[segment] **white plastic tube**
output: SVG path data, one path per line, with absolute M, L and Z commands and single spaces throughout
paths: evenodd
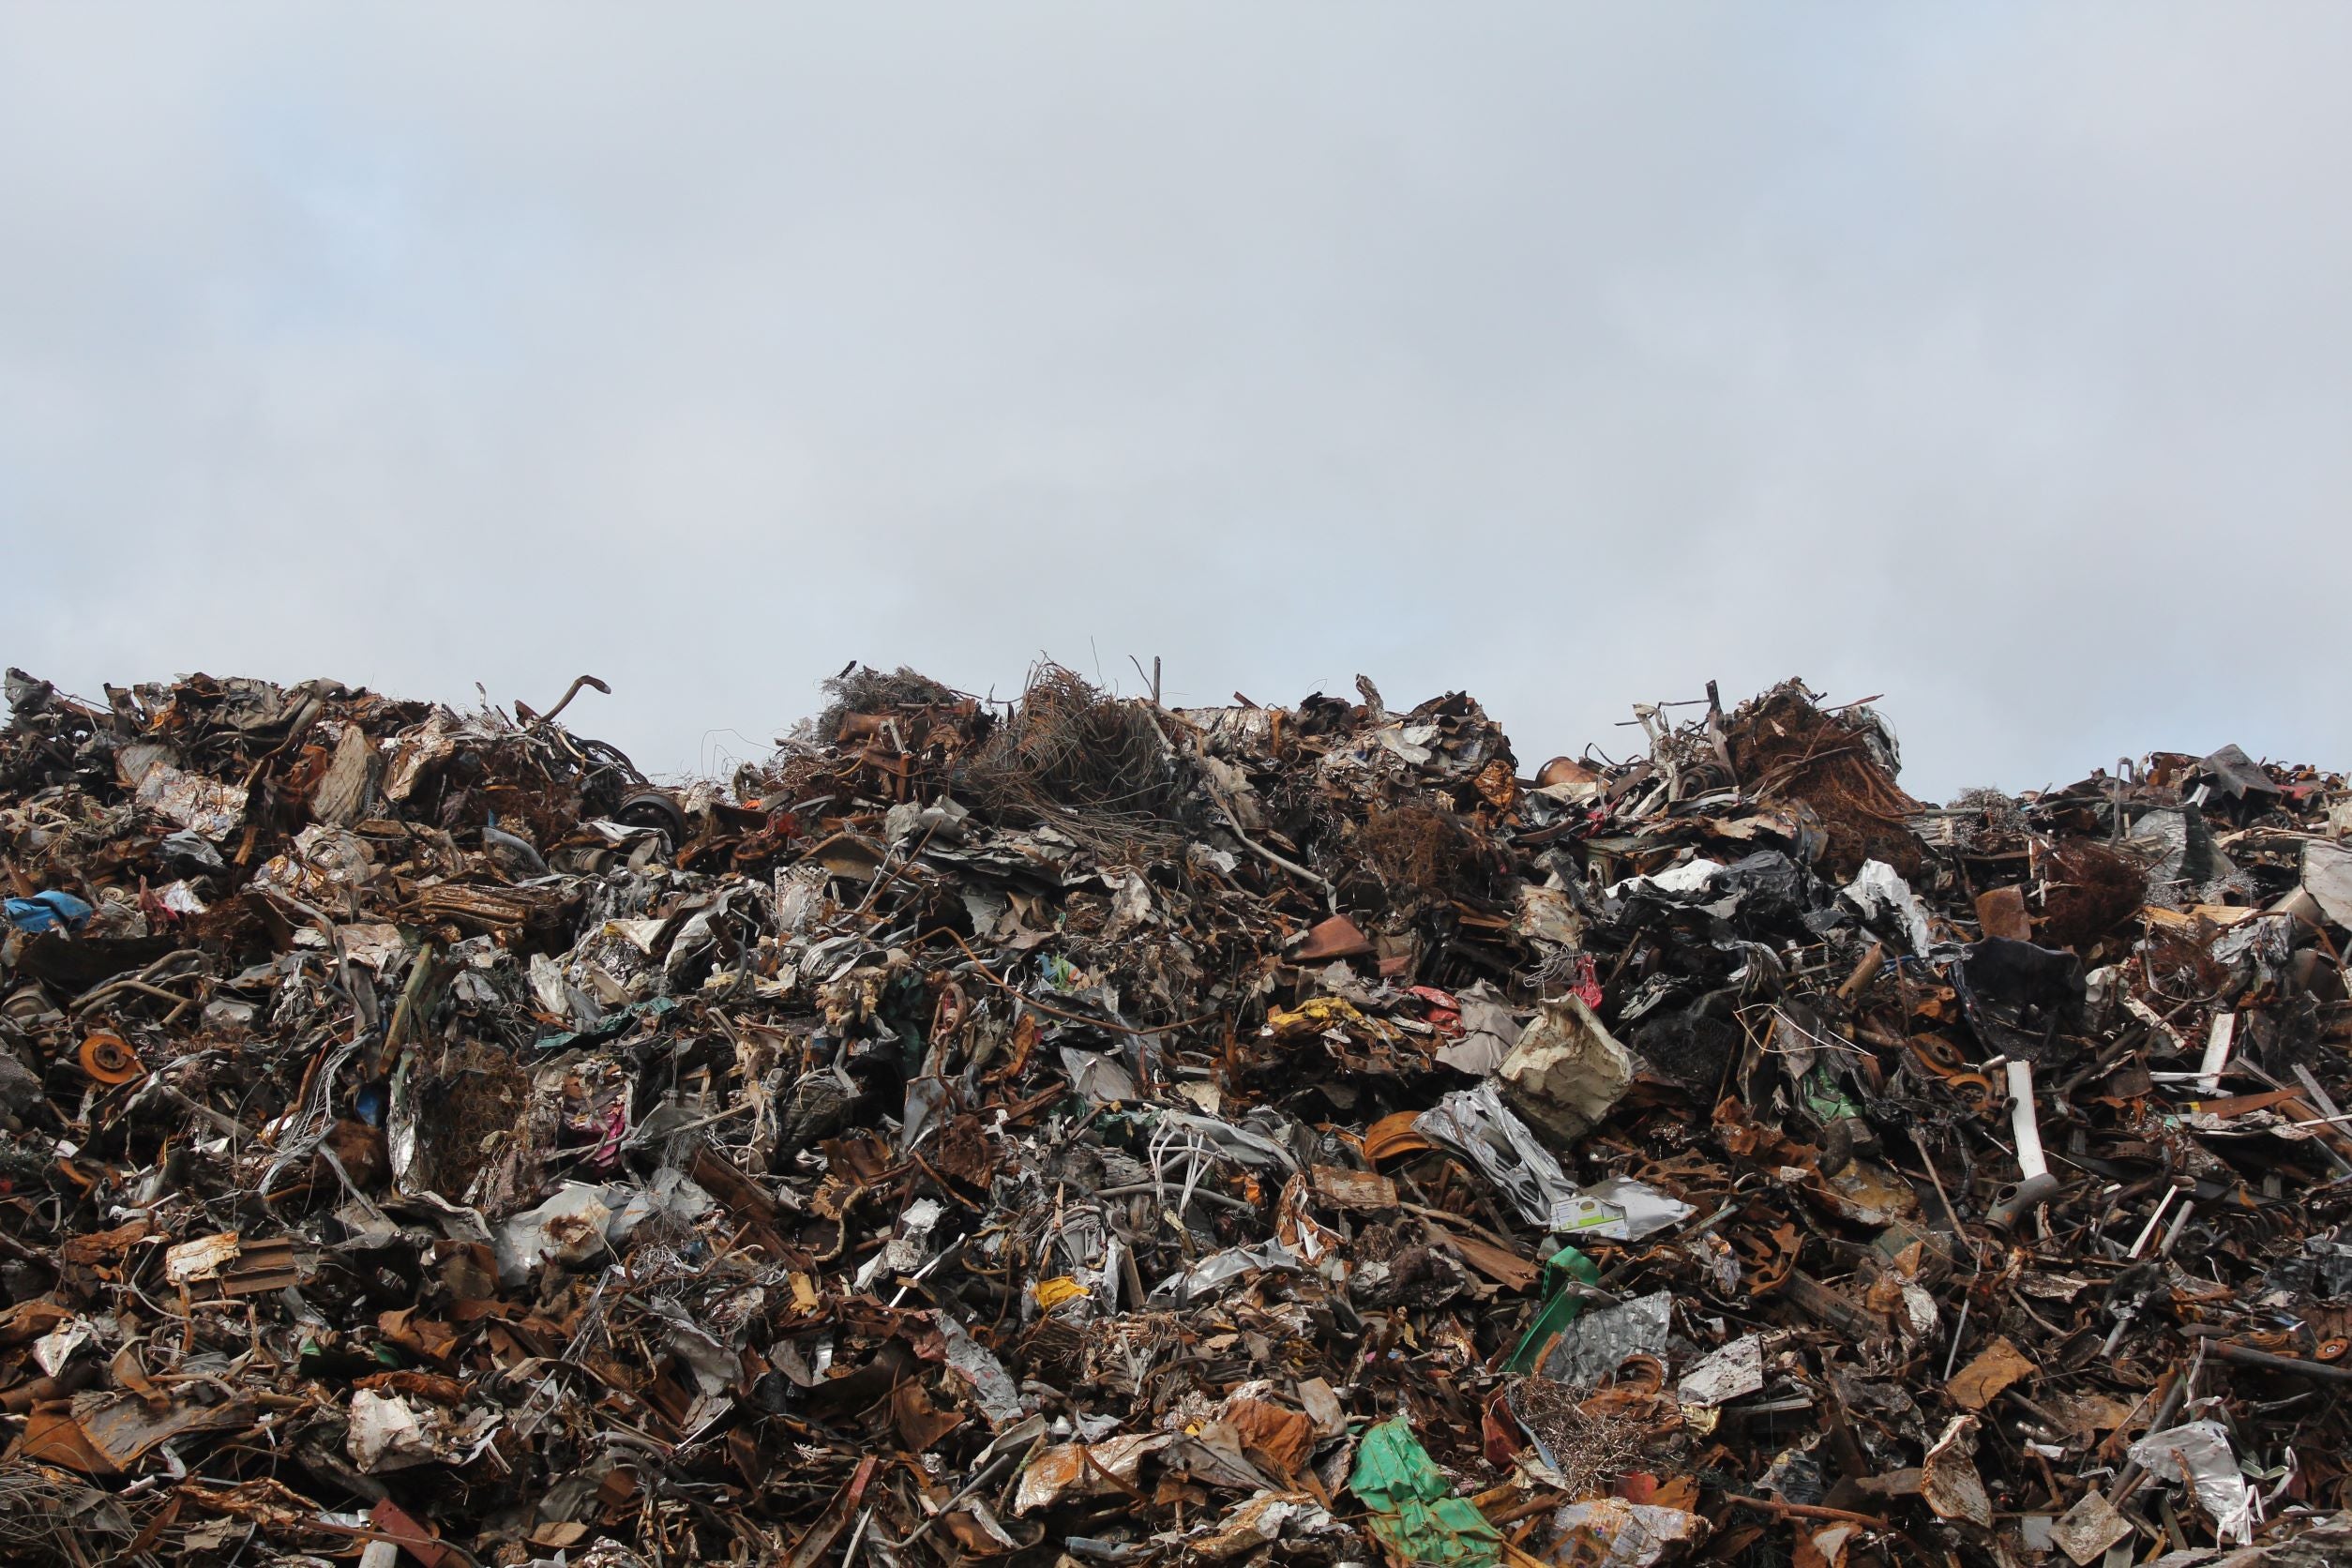
M 2039 1134 L 2038 1121 L 2034 1103 L 2031 1063 L 2012 1059 L 2006 1064 L 2017 1158 L 2023 1177 L 2028 1180 L 2046 1175 L 2048 1168 Z

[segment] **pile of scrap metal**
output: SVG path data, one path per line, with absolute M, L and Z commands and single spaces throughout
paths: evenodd
M 1642 706 L 1640 755 L 1519 764 L 1500 727 L 1459 693 L 1393 713 L 1371 686 L 1280 708 L 1167 709 L 1045 668 L 1018 702 L 990 705 L 915 674 L 854 670 L 828 709 L 729 783 L 655 788 L 622 755 L 520 705 L 465 714 L 342 687 L 195 678 L 80 700 L 11 671 L 0 772 L 0 1556 L 39 1562 L 546 1564 L 1653 1564 L 2323 1563 L 2352 1555 L 2352 1128 L 2351 799 L 2343 777 L 2245 757 L 2160 753 L 2060 792 L 1926 806 L 1905 793 L 1886 721 L 1787 683 L 1743 705 Z

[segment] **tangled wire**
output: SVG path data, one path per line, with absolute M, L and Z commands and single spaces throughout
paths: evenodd
M 106 1554 L 90 1546 L 87 1537 L 93 1533 L 128 1535 L 136 1527 L 111 1496 L 59 1470 L 23 1461 L 0 1465 L 0 1548 L 42 1553 L 38 1560 L 94 1561 Z
M 1033 670 L 1017 710 L 963 765 L 963 784 L 993 812 L 1042 822 L 1088 840 L 1135 848 L 1169 837 L 1179 825 L 1178 809 L 1184 793 L 1173 754 L 1145 704 L 1111 698 L 1065 667 L 1048 663 Z

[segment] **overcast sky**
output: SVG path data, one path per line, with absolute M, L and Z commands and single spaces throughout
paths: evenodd
M 549 702 L 583 670 L 614 686 L 566 715 L 657 772 L 723 769 L 822 702 L 816 682 L 854 657 L 1007 696 L 1041 654 L 1136 689 L 1129 656 L 1163 657 L 1170 701 L 1289 701 L 1369 673 L 1395 707 L 1457 686 L 1479 696 L 1532 763 L 1591 740 L 1622 752 L 1628 704 L 1803 676 L 1839 700 L 1884 692 L 1916 793 L 2063 781 L 2155 746 L 2352 764 L 2352 11 L 2339 6 L 1036 6 L 850 7 L 8 6 L 0 16 L 0 657 L 78 689 L 186 671 L 337 678 L 412 696 Z

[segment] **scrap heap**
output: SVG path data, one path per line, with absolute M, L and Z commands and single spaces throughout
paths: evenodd
M 466 714 L 336 686 L 194 678 L 79 701 L 13 671 L 0 750 L 0 1556 L 38 1562 L 652 1564 L 1792 1564 L 2341 1563 L 2352 1550 L 2352 1018 L 2342 964 L 2352 915 L 2352 801 L 2339 775 L 2171 752 L 2055 792 L 1925 806 L 1903 792 L 1887 724 L 1787 683 L 1740 707 L 1638 708 L 1643 754 L 1522 769 L 1499 727 L 1459 693 L 1392 713 L 1377 693 L 1194 711 L 1110 697 L 1050 667 L 1000 708 L 906 671 L 847 674 L 824 716 L 726 785 L 655 788 L 623 756 L 521 706 Z

